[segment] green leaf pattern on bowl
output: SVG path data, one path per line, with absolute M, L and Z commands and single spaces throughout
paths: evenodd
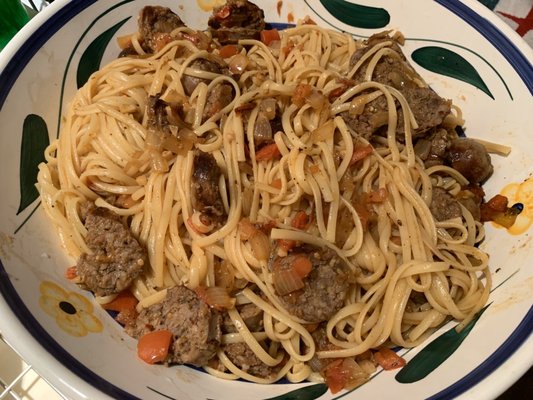
M 467 324 L 460 332 L 457 332 L 456 327 L 453 327 L 427 345 L 396 374 L 395 379 L 401 383 L 412 383 L 423 379 L 450 357 L 459 347 L 464 340 L 469 334 L 481 316 L 490 305 L 490 303 L 478 312 L 474 319 Z
M 106 48 L 111 40 L 112 40 L 115 34 L 125 22 L 132 17 L 128 17 L 113 26 L 101 34 L 95 39 L 91 43 L 84 52 L 80 60 L 77 71 L 77 85 L 78 89 L 82 87 L 93 73 L 100 69 L 101 62 Z
M 34 184 L 37 182 L 38 166 L 41 162 L 45 161 L 44 156 L 44 152 L 49 143 L 49 139 L 47 125 L 43 118 L 38 115 L 30 114 L 24 120 L 21 146 L 19 180 L 20 178 L 20 201 L 17 215 L 23 211 L 40 196 Z
M 470 84 L 476 87 L 484 92 L 493 99 L 495 98 L 485 83 L 474 67 L 464 58 L 458 54 L 442 47 L 434 46 L 428 46 L 417 49 L 413 52 L 411 57 L 416 63 L 430 71 L 457 79 Z
M 282 395 L 266 399 L 267 400 L 313 400 L 317 399 L 323 395 L 328 390 L 327 385 L 323 384 L 313 384 L 286 393 Z
M 384 8 L 371 7 L 357 4 L 342 0 L 320 0 L 320 1 L 327 11 L 340 21 L 346 24 L 354 27 L 371 29 L 384 28 L 390 21 L 390 14 Z

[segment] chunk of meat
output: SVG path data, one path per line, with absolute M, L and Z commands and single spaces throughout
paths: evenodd
M 388 109 L 387 102 L 384 96 L 381 96 L 365 105 L 361 113 L 353 113 L 349 110 L 340 114 L 346 123 L 357 135 L 362 137 L 368 141 L 381 128 L 388 124 Z
M 256 148 L 260 147 L 266 144 L 272 143 L 273 139 L 273 133 L 271 124 L 265 114 L 260 112 L 258 115 L 254 125 L 253 131 L 254 143 Z
M 493 168 L 490 156 L 483 145 L 471 139 L 463 138 L 459 138 L 452 141 L 448 147 L 447 160 L 450 166 L 462 174 L 472 184 L 484 183 L 493 173 Z
M 251 332 L 256 332 L 261 330 L 263 326 L 263 312 L 260 308 L 253 304 L 246 304 L 238 308 L 239 313 L 243 320 L 246 325 Z M 224 333 L 233 333 L 238 332 L 236 328 L 228 314 L 226 313 L 224 316 L 222 328 L 223 328 Z
M 235 365 L 251 375 L 263 378 L 270 378 L 279 370 L 280 366 L 271 367 L 262 362 L 250 348 L 247 344 L 243 342 L 233 343 L 224 346 L 224 352 L 231 361 Z
M 121 50 L 118 56 L 118 58 L 128 57 L 133 56 L 137 56 L 138 54 L 134 47 L 131 45 L 130 45 Z
M 167 290 L 166 297 L 160 302 L 143 309 L 139 314 L 134 324 L 126 326 L 126 332 L 136 338 L 153 331 L 162 330 L 169 330 L 172 334 L 172 342 L 165 363 L 189 364 L 197 366 L 205 366 L 216 353 L 219 348 L 221 339 L 221 316 L 217 311 L 210 308 L 197 296 L 195 292 L 183 286 L 177 286 Z
M 259 39 L 260 32 L 265 29 L 264 12 L 256 5 L 246 0 L 228 0 L 225 4 L 214 9 L 213 13 L 208 22 L 209 28 L 214 38 L 217 38 L 222 45 L 232 43 L 236 43 L 241 39 Z
M 290 313 L 310 323 L 315 323 L 328 320 L 338 311 L 342 308 L 349 288 L 354 279 L 349 267 L 335 252 L 329 249 L 308 248 L 298 248 L 285 257 L 272 257 L 272 268 L 286 269 L 291 267 L 294 258 L 304 255 L 311 261 L 312 269 L 308 276 L 303 279 L 304 287 L 297 291 L 278 297 Z
M 393 43 L 388 47 L 400 54 L 400 58 L 384 54 L 377 63 L 373 71 L 372 80 L 396 88 L 405 97 L 418 124 L 418 128 L 412 133 L 415 137 L 423 134 L 432 128 L 440 125 L 451 109 L 451 101 L 441 98 L 431 88 L 423 86 L 423 80 L 420 76 L 407 61 L 398 43 L 384 32 L 371 36 L 366 42 L 365 47 L 356 51 L 350 61 L 350 66 L 354 67 L 368 51 L 376 45 L 389 41 Z M 367 139 L 381 128 L 387 124 L 387 103 L 384 95 L 368 103 L 360 114 L 354 115 L 347 111 L 341 114 L 349 126 L 357 133 Z M 361 66 L 354 76 L 355 82 L 363 82 L 368 64 L 372 57 L 368 58 Z M 403 112 L 397 101 L 396 106 L 398 113 L 398 120 L 397 133 L 404 134 Z
M 437 94 L 429 87 L 406 88 L 400 92 L 404 95 L 414 115 L 418 128 L 414 130 L 413 135 L 418 136 L 428 131 L 428 130 L 441 124 L 446 116 L 450 113 L 451 107 L 451 101 L 444 99 Z M 399 109 L 399 132 L 404 132 L 403 125 L 403 111 Z
M 262 100 L 259 106 L 259 112 L 253 129 L 254 143 L 257 150 L 263 146 L 272 143 L 274 134 L 279 131 L 283 131 L 281 116 L 282 113 L 277 103 L 275 98 L 267 98 Z
M 193 61 L 189 66 L 190 68 L 203 71 L 219 74 L 222 74 L 222 70 L 221 66 L 217 63 L 203 58 L 198 58 Z M 209 83 L 208 79 L 201 78 L 185 74 L 182 78 L 182 84 L 185 92 L 189 97 L 193 92 L 194 90 L 200 82 Z
M 159 96 L 149 96 L 146 107 L 147 120 L 147 124 L 149 128 L 162 132 L 169 133 L 168 127 L 169 123 L 167 114 L 166 109 L 168 105 L 167 103 L 159 98 Z
M 444 129 L 437 129 L 426 137 L 420 138 L 416 143 L 414 148 L 417 155 L 423 160 L 426 167 L 430 167 L 436 165 L 441 165 L 445 163 L 446 156 L 448 147 L 452 140 L 457 138 L 455 131 L 448 131 Z
M 209 91 L 203 115 L 203 119 L 205 120 L 211 117 L 220 111 L 230 103 L 233 99 L 233 87 L 229 83 L 224 82 L 217 84 Z
M 456 197 L 459 202 L 472 214 L 473 218 L 477 221 L 481 221 L 481 206 L 485 195 L 483 189 L 478 185 L 469 185 L 462 188 L 462 190 L 458 193 Z
M 400 56 L 401 60 L 405 61 L 406 59 L 400 47 L 400 43 L 396 40 L 390 36 L 388 31 L 383 31 L 372 35 L 364 41 L 364 47 L 358 49 L 352 56 L 350 60 L 350 67 L 353 68 L 367 52 L 369 50 L 376 45 L 380 44 L 386 41 L 390 41 L 391 43 L 390 47 L 397 52 Z M 356 75 L 357 76 L 361 77 L 364 73 L 361 68 Z M 405 82 L 408 84 L 410 82 Z
M 413 113 L 418 125 L 417 129 L 412 130 L 413 137 L 421 136 L 429 130 L 441 124 L 445 117 L 449 114 L 451 107 L 451 102 L 440 97 L 430 88 L 419 87 L 415 88 L 407 88 L 401 91 L 408 103 Z M 346 111 L 340 114 L 351 129 L 359 135 L 368 140 L 373 135 L 380 132 L 382 127 L 388 126 L 388 106 L 385 96 L 380 97 L 366 104 L 360 114 L 355 114 Z M 400 134 L 405 133 L 403 111 L 400 107 L 398 101 L 396 103 L 398 118 L 396 131 Z
M 213 155 L 197 150 L 194 155 L 192 181 L 192 205 L 195 210 L 215 220 L 220 221 L 225 214 L 225 210 L 219 188 L 219 180 L 222 173 Z
M 141 272 L 143 267 L 147 262 L 146 250 L 141 246 L 128 227 L 122 221 L 120 216 L 107 209 L 99 207 L 92 207 L 86 212 L 85 225 L 87 232 L 85 242 L 92 253 L 83 253 L 77 263 L 77 269 L 78 275 L 85 286 L 99 296 L 104 296 L 118 293 L 128 288 L 132 282 Z
M 159 6 L 145 6 L 140 12 L 138 20 L 138 28 L 140 35 L 144 40 L 144 47 L 146 47 L 153 52 L 157 49 L 161 34 L 166 34 L 170 33 L 177 28 L 185 26 L 185 25 L 178 15 L 177 15 L 168 8 Z
M 432 191 L 432 200 L 430 206 L 430 210 L 433 215 L 437 221 L 443 221 L 462 216 L 462 211 L 458 201 L 450 194 L 444 189 L 439 187 L 434 187 Z
M 320 351 L 334 350 L 338 348 L 330 342 L 327 336 L 326 327 L 326 323 L 321 323 L 311 334 L 316 346 L 316 351 L 313 357 L 309 362 L 311 369 L 315 372 L 321 372 L 332 362 L 336 360 L 333 358 L 319 358 L 316 353 Z

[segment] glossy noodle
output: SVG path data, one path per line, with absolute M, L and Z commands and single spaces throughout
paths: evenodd
M 373 44 L 308 23 L 279 32 L 279 42 L 267 44 L 256 39 L 242 39 L 235 46 L 237 53 L 225 59 L 219 55 L 221 47 L 207 47 L 189 37 L 210 41 L 210 32 L 198 33 L 184 26 L 176 28 L 155 55 L 147 52 L 136 33 L 129 38 L 136 55 L 118 58 L 97 71 L 72 99 L 62 122 L 61 134 L 46 151 L 46 162 L 40 166 L 38 181 L 43 207 L 55 226 L 68 253 L 76 259 L 92 251 L 86 242 L 85 205 L 90 203 L 118 214 L 147 252 L 147 260 L 129 287 L 138 302 L 137 313 L 162 302 L 173 287 L 184 286 L 190 289 L 224 287 L 231 305 L 215 308 L 234 328 L 223 330 L 213 357 L 202 366 L 213 375 L 227 379 L 242 379 L 265 384 L 285 378 L 293 382 L 323 379 L 313 364 L 322 359 L 356 358 L 369 350 L 392 344 L 409 348 L 420 344 L 447 320 L 456 319 L 464 326 L 486 303 L 491 285 L 487 254 L 475 246 L 484 238 L 483 226 L 463 204 L 458 216 L 438 221 L 431 212 L 432 197 L 437 187 L 456 196 L 470 181 L 449 165 L 424 163 L 415 149 L 420 126 L 402 90 L 374 79 L 375 69 L 385 58 L 399 60 L 418 88 L 428 87 L 398 51 L 399 36 L 384 36 Z M 278 275 L 296 266 L 320 270 L 318 279 L 342 279 L 342 285 L 314 321 L 293 303 L 302 292 L 313 304 L 320 283 L 307 283 L 314 272 L 304 271 L 292 287 Z M 208 154 L 215 171 L 217 205 L 199 206 L 194 181 L 202 154 Z M 386 104 L 385 112 L 378 116 L 379 134 L 361 135 L 348 122 L 372 102 Z M 268 373 L 254 373 L 254 369 L 238 364 L 226 350 L 228 345 L 244 347 Z M 462 123 L 461 111 L 453 107 L 439 125 L 450 131 Z M 241 312 L 246 305 L 259 309 L 260 322 L 250 327 Z M 205 71 L 195 61 L 206 59 L 231 73 Z M 197 78 L 198 83 L 190 94 L 184 87 L 185 76 Z M 228 101 L 213 105 L 216 90 L 230 94 Z M 358 360 L 363 380 L 368 379 L 368 360 Z M 326 345 L 319 345 L 315 336 L 317 326 L 325 333 Z M 266 144 L 258 142 L 261 123 L 268 130 Z M 108 303 L 116 294 L 96 295 L 99 302 Z M 364 56 L 352 62 L 355 52 L 365 48 Z

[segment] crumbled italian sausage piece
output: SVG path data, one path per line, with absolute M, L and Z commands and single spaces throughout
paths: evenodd
M 450 143 L 447 154 L 447 160 L 451 167 L 460 172 L 472 184 L 484 183 L 493 173 L 493 168 L 490 156 L 483 145 L 471 139 L 463 138 L 458 138 Z
M 221 315 L 201 300 L 195 292 L 183 286 L 176 286 L 168 290 L 165 299 L 144 309 L 139 314 L 134 325 L 126 326 L 126 332 L 132 336 L 138 338 L 149 332 L 160 330 L 169 330 L 173 336 L 166 363 L 189 364 L 197 366 L 205 366 L 216 353 L 219 348 L 221 339 Z
M 168 34 L 177 28 L 185 26 L 185 25 L 178 15 L 177 15 L 168 8 L 159 6 L 146 6 L 140 12 L 138 20 L 138 27 L 141 38 L 144 40 L 144 45 L 153 52 L 157 49 L 159 40 L 162 34 Z
M 192 180 L 192 203 L 194 210 L 199 212 L 215 220 L 219 220 L 226 214 L 220 193 L 219 184 L 219 179 L 222 173 L 213 155 L 197 150 L 194 156 Z
M 278 297 L 290 313 L 310 323 L 315 323 L 328 320 L 343 307 L 346 296 L 352 280 L 352 274 L 348 266 L 333 250 L 313 248 L 308 251 L 303 252 L 304 249 L 298 249 L 284 257 L 275 257 L 272 261 L 272 268 L 286 269 L 290 267 L 295 257 L 306 256 L 311 261 L 312 269 L 308 276 L 303 279 L 305 286 L 301 289 Z
M 141 272 L 143 267 L 147 262 L 146 250 L 141 246 L 131 231 L 125 224 L 118 215 L 107 209 L 99 207 L 92 207 L 86 212 L 85 225 L 87 232 L 85 240 L 91 252 L 82 254 L 77 263 L 77 273 L 84 285 L 98 296 L 104 296 L 118 293 L 129 287 L 132 282 Z
M 246 304 L 238 308 L 238 311 L 244 322 L 250 331 L 253 332 L 259 331 L 263 325 L 263 311 L 258 307 L 254 304 Z M 224 314 L 223 324 L 222 328 L 225 333 L 233 333 L 238 332 L 236 328 L 228 314 Z
M 261 361 L 257 356 L 250 348 L 247 344 L 243 342 L 233 343 L 224 346 L 224 352 L 235 365 L 251 375 L 263 378 L 268 378 L 274 375 L 279 370 L 280 366 L 271 367 Z
M 209 28 L 212 34 L 221 44 L 236 43 L 241 39 L 258 39 L 261 31 L 265 29 L 264 12 L 256 5 L 246 0 L 228 0 L 225 4 L 214 9 L 213 13 L 208 22 Z
M 458 201 L 450 194 L 446 190 L 439 187 L 434 187 L 432 191 L 432 200 L 430 206 L 430 210 L 433 215 L 437 221 L 443 221 L 458 217 L 460 217 L 462 214 L 461 208 Z
M 375 46 L 388 42 L 392 43 L 384 48 L 391 47 L 400 57 L 384 54 L 376 64 L 372 74 L 372 80 L 395 88 L 405 97 L 418 124 L 418 128 L 414 130 L 413 136 L 420 136 L 434 127 L 440 125 L 451 110 L 451 101 L 441 98 L 430 88 L 424 85 L 423 80 L 407 61 L 398 43 L 385 32 L 371 36 L 367 41 L 364 47 L 356 51 L 349 62 L 352 69 L 361 60 L 363 56 Z M 388 123 L 388 106 L 384 95 L 366 104 L 361 112 L 356 114 L 347 111 L 341 114 L 349 126 L 358 134 L 368 139 Z M 373 56 L 371 56 L 361 64 L 354 76 L 355 82 L 362 82 L 365 78 L 366 69 Z M 404 134 L 403 111 L 396 100 L 398 116 L 397 133 Z
M 192 69 L 204 71 L 213 73 L 218 74 L 222 74 L 223 71 L 220 65 L 213 61 L 202 58 L 197 58 L 188 66 Z M 200 82 L 209 83 L 208 79 L 201 78 L 194 76 L 185 74 L 182 78 L 182 84 L 185 92 L 189 97 L 193 92 L 194 90 Z
M 230 103 L 233 99 L 233 86 L 226 82 L 222 82 L 217 84 L 209 91 L 203 115 L 203 119 L 205 120 L 211 117 L 220 111 Z

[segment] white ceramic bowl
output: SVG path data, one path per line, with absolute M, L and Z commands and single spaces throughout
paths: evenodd
M 428 376 L 408 385 L 395 380 L 396 372 L 379 373 L 369 382 L 351 393 L 343 392 L 333 396 L 318 384 L 278 384 L 267 386 L 219 380 L 205 373 L 186 367 L 149 366 L 136 359 L 136 344 L 104 310 L 96 306 L 91 296 L 63 278 L 64 269 L 75 262 L 65 254 L 32 189 L 36 163 L 40 160 L 42 145 L 57 134 L 62 112 L 77 87 L 76 77 L 80 64 L 99 60 L 99 51 L 88 56 L 87 49 L 101 50 L 102 62 L 114 58 L 119 50 L 113 37 L 135 31 L 137 13 L 145 4 L 156 3 L 173 7 L 192 28 L 205 28 L 208 14 L 198 6 L 211 6 L 220 0 L 175 1 L 109 0 L 58 1 L 34 18 L 0 54 L 0 155 L 1 165 L 0 186 L 2 190 L 0 214 L 0 329 L 9 343 L 47 380 L 68 398 L 217 399 L 262 399 L 273 398 L 328 399 L 413 398 L 447 399 L 455 396 L 471 399 L 494 398 L 523 374 L 533 363 L 533 341 L 530 336 L 533 325 L 533 255 L 530 226 L 533 218 L 533 142 L 530 135 L 533 124 L 533 93 L 532 50 L 492 13 L 474 0 L 461 2 L 457 0 L 359 1 L 378 9 L 358 9 L 343 0 L 258 1 L 269 22 L 286 23 L 308 15 L 319 24 L 363 36 L 385 29 L 400 29 L 407 39 L 404 51 L 410 57 L 415 50 L 435 51 L 449 68 L 454 63 L 463 76 L 459 79 L 443 76 L 443 69 L 415 57 L 414 65 L 436 91 L 463 108 L 468 134 L 512 146 L 510 157 L 492 157 L 496 172 L 486 187 L 487 197 L 503 191 L 515 202 L 523 202 L 525 208 L 512 232 L 489 225 L 483 248 L 490 254 L 494 286 L 490 299 L 490 305 L 456 351 Z M 60 328 L 65 312 L 58 308 L 55 318 L 44 312 L 40 305 L 43 290 L 74 305 L 79 316 L 82 309 L 93 316 L 91 322 L 79 320 L 79 337 Z M 399 352 L 410 361 L 424 346 Z M 434 334 L 428 344 L 455 325 L 451 323 Z M 301 388 L 300 397 L 288 397 L 290 392 Z

